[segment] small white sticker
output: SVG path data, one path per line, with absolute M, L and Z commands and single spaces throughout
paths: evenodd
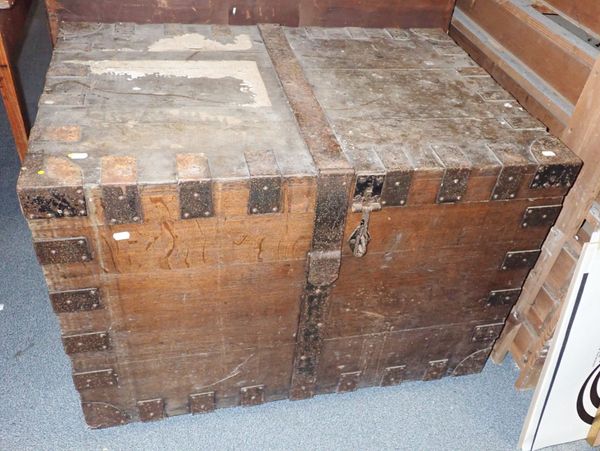
M 509 108 L 513 108 L 513 105 L 512 104 L 507 102 L 507 103 L 504 104 L 504 107 Z
M 0 311 L 3 311 L 4 309 L 4 304 L 0 304 Z
M 66 156 L 68 156 L 68 158 L 75 160 L 79 160 L 88 158 L 88 153 L 78 152 L 73 152 L 75 153 L 70 153 Z
M 128 240 L 130 237 L 130 233 L 127 231 L 123 231 L 125 232 L 115 232 L 113 235 L 113 239 L 117 241 L 126 240 Z
M 142 88 L 136 86 L 131 89 L 134 91 L 140 91 L 141 89 Z
M 234 15 L 235 17 L 236 13 L 237 7 L 236 9 L 235 5 L 232 9 L 232 15 Z
M 556 155 L 556 153 L 552 151 L 548 150 L 543 150 L 542 153 L 543 156 L 548 157 L 555 157 Z

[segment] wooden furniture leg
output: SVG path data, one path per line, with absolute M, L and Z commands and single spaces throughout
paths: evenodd
M 0 37 L 0 90 L 14 138 L 17 150 L 21 161 L 23 160 L 27 151 L 28 135 L 28 126 L 27 126 L 23 101 L 19 92 L 17 82 L 13 72 L 8 54 L 3 37 Z

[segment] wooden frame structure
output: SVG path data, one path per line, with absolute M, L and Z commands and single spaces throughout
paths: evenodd
M 180 23 L 246 25 L 261 23 L 276 23 L 287 26 L 356 27 L 380 28 L 385 27 L 400 27 L 447 28 L 454 5 L 454 0 L 222 0 L 218 1 L 172 0 L 157 1 L 153 0 L 100 0 L 93 2 L 86 0 L 46 0 L 53 38 L 56 39 L 59 21 L 119 22 L 154 23 Z
M 596 125 L 600 118 L 600 52 L 577 35 L 550 19 L 548 15 L 560 15 L 571 22 L 574 27 L 592 34 L 599 31 L 598 22 L 590 21 L 590 17 L 600 17 L 595 2 L 528 2 L 513 0 L 458 0 L 450 28 L 450 35 L 461 45 L 533 114 L 544 123 L 572 149 L 584 162 L 583 170 L 565 202 L 562 212 L 544 244 L 540 258 L 526 281 L 519 299 L 500 338 L 496 343 L 492 358 L 499 363 L 510 350 L 521 369 L 521 374 L 516 384 L 518 388 L 531 388 L 536 385 L 556 323 L 578 256 L 580 242 L 585 240 L 586 228 L 598 226 L 597 214 L 590 213 L 592 204 L 600 193 L 600 168 L 597 150 L 600 146 L 600 134 Z
M 516 385 L 523 388 L 534 386 L 545 358 L 548 339 L 552 336 L 564 286 L 569 284 L 570 270 L 577 258 L 577 241 L 573 238 L 586 232 L 580 226 L 587 216 L 588 226 L 596 219 L 588 211 L 600 192 L 600 164 L 597 150 L 600 146 L 600 101 L 600 50 L 581 39 L 582 34 L 600 37 L 600 3 L 596 0 L 422 0 L 393 1 L 331 0 L 253 0 L 206 2 L 201 9 L 194 0 L 163 0 L 158 6 L 152 0 L 100 0 L 92 4 L 83 0 L 47 0 L 52 33 L 55 37 L 59 21 L 98 21 L 105 22 L 128 21 L 141 23 L 170 22 L 245 24 L 272 22 L 288 25 L 387 27 L 437 27 L 449 30 L 449 34 L 459 44 L 532 114 L 542 122 L 584 160 L 584 169 L 565 202 L 564 207 L 543 248 L 541 256 L 526 282 L 519 300 L 501 337 L 496 343 L 493 359 L 499 363 L 510 350 L 523 372 Z M 555 20 L 557 15 L 571 25 L 566 28 Z M 110 7 L 118 2 L 119 8 Z
M 24 159 L 27 149 L 29 126 L 26 115 L 20 84 L 15 72 L 15 67 L 21 44 L 24 37 L 25 25 L 32 2 L 31 0 L 18 0 L 12 8 L 0 11 L 0 89 L 20 159 Z

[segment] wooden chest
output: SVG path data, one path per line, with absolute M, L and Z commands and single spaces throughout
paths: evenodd
M 17 190 L 49 288 L 51 303 L 60 320 L 64 347 L 73 364 L 73 376 L 89 426 L 101 427 L 287 398 L 300 399 L 323 393 L 477 372 L 484 366 L 489 352 L 580 167 L 580 161 L 533 119 L 442 31 L 431 29 L 290 28 L 183 25 L 69 24 L 61 31 Z

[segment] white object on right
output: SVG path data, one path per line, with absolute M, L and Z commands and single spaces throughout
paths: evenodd
M 596 232 L 589 243 L 585 244 L 566 298 L 550 349 L 524 425 L 519 444 L 521 449 L 530 451 L 558 444 L 585 439 L 600 405 L 599 381 L 600 377 L 600 234 Z

